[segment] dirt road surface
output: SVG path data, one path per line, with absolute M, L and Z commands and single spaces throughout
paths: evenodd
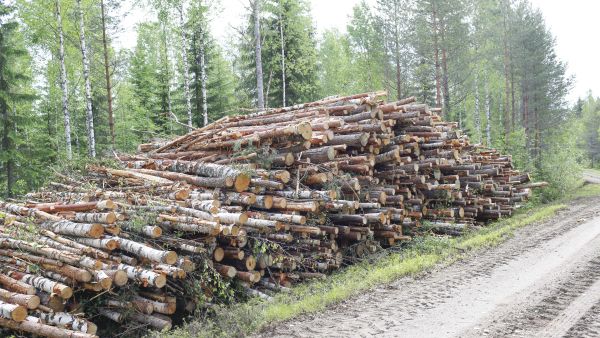
M 393 337 L 600 337 L 600 197 L 576 200 L 549 221 L 528 226 L 516 231 L 515 236 L 495 248 L 474 253 L 465 259 L 416 278 L 403 278 L 332 307 L 324 312 L 308 316 L 279 325 L 261 334 L 266 337 L 368 337 L 372 336 Z
M 597 171 L 588 170 L 584 170 L 582 174 L 582 177 L 585 182 L 593 184 L 600 184 L 600 176 Z

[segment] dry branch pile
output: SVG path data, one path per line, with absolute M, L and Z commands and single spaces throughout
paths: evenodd
M 424 224 L 437 233 L 456 234 L 471 226 L 510 215 L 530 194 L 530 189 L 544 183 L 529 183 L 530 177 L 513 169 L 510 157 L 469 142 L 454 123 L 442 121 L 437 110 L 415 102 L 414 97 L 388 103 L 381 100 L 382 93 L 368 93 L 345 97 L 339 97 L 242 116 L 228 117 L 169 142 L 140 145 L 140 154 L 119 156 L 123 168 L 90 167 L 86 182 L 67 177 L 51 186 L 51 190 L 28 194 L 26 204 L 0 203 L 0 262 L 0 326 L 43 336 L 91 337 L 97 332 L 93 322 L 105 317 L 131 328 L 169 329 L 174 314 L 188 313 L 212 300 L 220 278 L 234 279 L 247 293 L 269 299 L 272 292 L 286 289 L 293 282 L 316 277 L 379 249 L 408 239 Z

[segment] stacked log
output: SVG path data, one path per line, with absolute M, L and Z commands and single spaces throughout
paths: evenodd
M 407 240 L 424 229 L 451 235 L 512 214 L 530 194 L 530 189 L 544 183 L 530 183 L 530 176 L 513 169 L 511 157 L 470 142 L 454 123 L 441 121 L 438 110 L 416 103 L 414 98 L 385 103 L 382 93 L 367 93 L 333 98 L 241 116 L 228 117 L 170 141 L 140 145 L 137 155 L 119 155 L 122 168 L 90 166 L 86 177 L 78 179 L 63 177 L 63 182 L 52 182 L 50 190 L 28 194 L 24 203 L 0 203 L 0 261 L 0 327 L 45 336 L 69 335 L 87 337 L 97 333 L 90 316 L 105 317 L 117 323 L 161 330 L 170 328 L 174 314 L 193 310 L 214 300 L 215 280 L 233 281 L 249 294 L 267 299 L 296 282 L 317 277 L 383 248 Z

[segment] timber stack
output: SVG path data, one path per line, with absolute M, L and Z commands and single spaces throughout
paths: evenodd
M 123 325 L 162 330 L 171 328 L 174 319 L 212 303 L 217 280 L 234 281 L 249 294 L 268 299 L 273 292 L 285 290 L 295 282 L 315 278 L 376 251 L 409 239 L 424 229 L 454 236 L 474 226 L 511 215 L 540 183 L 531 183 L 529 175 L 513 169 L 511 157 L 470 142 L 456 124 L 441 120 L 438 110 L 416 102 L 413 97 L 394 102 L 383 102 L 384 92 L 338 97 L 241 116 L 229 116 L 173 140 L 140 145 L 137 155 L 119 155 L 121 168 L 90 166 L 84 179 L 62 176 L 61 182 L 52 182 L 48 190 L 28 194 L 22 203 L 0 203 L 0 323 L 2 328 L 49 337 L 93 337 L 103 316 Z

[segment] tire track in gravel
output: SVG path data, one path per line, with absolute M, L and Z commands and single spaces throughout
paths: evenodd
M 566 333 L 563 337 L 570 338 L 575 338 L 600 337 L 600 302 L 598 302 L 575 323 Z
M 486 317 L 493 318 L 494 313 L 517 316 L 519 311 L 500 311 L 503 306 L 512 303 L 511 297 L 522 292 L 528 293 L 533 301 L 529 306 L 533 307 L 546 296 L 539 290 L 528 291 L 528 287 L 545 284 L 536 282 L 542 276 L 560 270 L 565 283 L 569 282 L 561 266 L 593 237 L 600 237 L 600 219 L 597 226 L 587 221 L 600 215 L 600 198 L 590 198 L 572 203 L 568 209 L 560 212 L 550 221 L 531 225 L 516 231 L 515 236 L 496 248 L 470 254 L 467 258 L 447 267 L 442 267 L 415 278 L 403 278 L 389 285 L 376 288 L 362 295 L 336 305 L 321 313 L 305 316 L 264 331 L 261 336 L 313 337 L 317 336 L 340 337 L 372 336 L 435 337 L 498 333 L 508 332 L 512 329 L 510 321 L 505 322 L 496 320 L 496 324 L 486 322 Z M 484 323 L 494 330 L 478 330 Z M 573 248 L 564 248 L 563 241 L 573 244 Z M 580 285 L 589 286 L 594 283 L 593 279 Z M 548 323 L 552 320 L 553 311 L 548 317 Z M 546 277 L 547 282 L 553 278 Z
M 484 320 L 475 327 L 462 333 L 461 336 L 479 337 L 482 333 L 481 327 L 485 328 L 485 334 L 492 337 L 562 337 L 596 302 L 600 301 L 600 236 L 598 236 L 570 260 L 578 263 L 570 264 L 550 272 L 549 276 L 542 278 L 532 293 L 528 290 L 514 297 L 514 301 L 495 311 L 490 317 L 487 324 Z

